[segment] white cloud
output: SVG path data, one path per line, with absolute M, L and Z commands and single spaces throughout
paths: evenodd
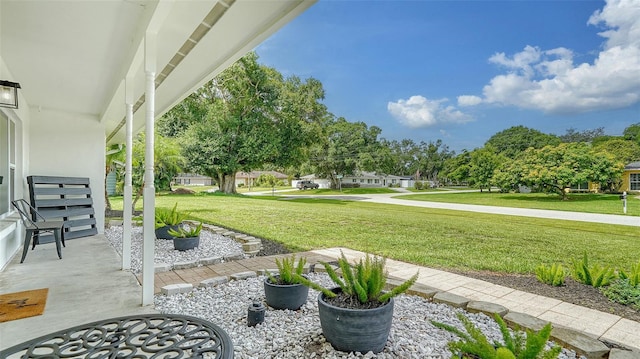
M 621 108 L 640 102 L 640 3 L 636 0 L 609 0 L 601 11 L 597 11 L 588 19 L 588 24 L 602 26 L 606 29 L 598 34 L 606 39 L 602 49 L 593 63 L 574 64 L 572 51 L 565 48 L 545 50 L 527 45 L 522 51 L 511 56 L 501 53 L 494 54 L 488 61 L 506 68 L 507 73 L 494 77 L 483 89 L 484 98 L 480 102 L 472 96 L 462 96 L 458 98 L 459 105 L 466 106 L 483 102 L 540 110 L 550 113 L 576 113 L 604 109 Z
M 387 108 L 390 114 L 398 120 L 402 124 L 412 128 L 428 127 L 440 124 L 451 123 L 461 123 L 468 122 L 472 120 L 471 116 L 463 113 L 452 106 L 446 106 L 447 99 L 430 100 L 422 96 L 413 96 L 406 100 L 401 99 L 395 102 L 389 102 Z
M 479 96 L 465 95 L 457 96 L 458 106 L 474 106 L 479 104 L 482 102 L 482 98 L 478 97 Z

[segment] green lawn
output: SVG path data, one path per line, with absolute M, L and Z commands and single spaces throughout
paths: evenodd
M 400 260 L 432 267 L 531 273 L 538 264 L 569 263 L 571 258 L 580 258 L 586 251 L 593 263 L 609 264 L 628 268 L 640 259 L 639 228 L 632 227 L 464 212 L 315 198 L 286 199 L 272 196 L 255 197 L 203 194 L 199 195 L 168 195 L 156 197 L 156 206 L 170 208 L 177 201 L 178 209 L 190 212 L 193 218 L 280 242 L 295 251 L 339 246 L 343 246 Z M 122 198 L 111 198 L 114 208 L 122 208 Z
M 623 214 L 623 204 L 618 195 L 606 194 L 570 194 L 568 200 L 562 201 L 558 195 L 535 193 L 524 194 L 518 193 L 502 193 L 484 192 L 421 194 L 403 195 L 402 199 L 425 201 L 458 203 L 509 207 L 543 209 L 608 214 Z M 640 216 L 640 200 L 630 195 L 627 199 L 627 215 Z

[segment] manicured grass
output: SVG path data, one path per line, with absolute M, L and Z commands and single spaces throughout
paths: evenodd
M 633 227 L 464 212 L 317 198 L 284 199 L 270 196 L 255 197 L 202 194 L 198 195 L 169 195 L 156 197 L 156 207 L 171 208 L 176 201 L 179 209 L 190 212 L 193 218 L 280 242 L 294 250 L 306 250 L 339 246 L 347 247 L 404 261 L 432 267 L 532 273 L 538 264 L 569 263 L 572 258 L 580 258 L 587 251 L 591 262 L 628 268 L 640 259 L 639 228 Z M 122 198 L 111 198 L 114 208 L 122 208 Z
M 558 195 L 535 193 L 524 194 L 520 193 L 502 193 L 486 192 L 448 193 L 404 195 L 402 199 L 425 201 L 458 203 L 509 207 L 543 209 L 608 214 L 623 214 L 623 204 L 618 195 L 608 194 L 570 194 L 568 200 L 562 201 Z M 640 200 L 629 194 L 627 198 L 627 215 L 640 216 Z

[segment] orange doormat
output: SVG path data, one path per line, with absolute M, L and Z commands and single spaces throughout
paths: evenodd
M 42 314 L 45 308 L 48 292 L 48 288 L 4 294 L 0 295 L 0 322 L 5 322 L 18 319 L 40 315 Z

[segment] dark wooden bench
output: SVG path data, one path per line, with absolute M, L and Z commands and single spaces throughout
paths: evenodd
M 89 178 L 83 177 L 32 176 L 28 176 L 27 180 L 29 187 L 30 201 L 32 206 L 46 219 L 64 220 L 62 235 L 65 240 L 94 235 L 98 233 L 97 229 Z M 38 243 L 44 243 L 53 241 L 53 236 L 42 236 L 38 239 Z

